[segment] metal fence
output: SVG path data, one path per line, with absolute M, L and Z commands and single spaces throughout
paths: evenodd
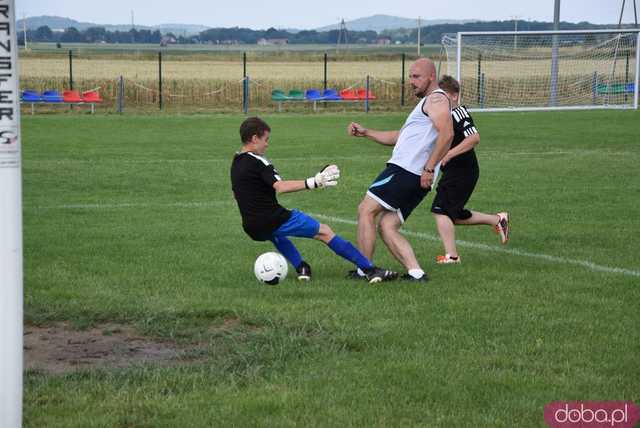
M 416 56 L 406 53 L 381 54 L 309 52 L 290 52 L 283 50 L 276 54 L 252 51 L 246 52 L 164 51 L 112 49 L 49 49 L 20 53 L 21 89 L 34 91 L 57 90 L 98 91 L 103 100 L 96 111 L 125 113 L 129 111 L 249 111 L 391 110 L 398 110 L 411 100 L 412 94 L 406 81 L 409 65 Z M 367 84 L 370 92 L 376 99 L 345 102 L 315 103 L 300 101 L 282 103 L 271 100 L 273 91 L 297 91 L 335 89 L 365 88 Z M 58 106 L 41 105 L 38 110 L 61 110 Z

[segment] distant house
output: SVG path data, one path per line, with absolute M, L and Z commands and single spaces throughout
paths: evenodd
M 387 37 L 381 37 L 376 40 L 376 44 L 381 45 L 390 45 L 391 43 L 391 39 Z
M 161 38 L 160 45 L 162 46 L 166 46 L 169 44 L 176 44 L 177 42 L 176 38 L 171 36 L 164 36 Z
M 281 38 L 269 39 L 262 38 L 257 41 L 258 46 L 259 45 L 287 45 L 289 40 L 285 38 Z

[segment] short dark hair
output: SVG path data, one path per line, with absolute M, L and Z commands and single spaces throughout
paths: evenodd
M 261 137 L 267 132 L 271 132 L 271 129 L 267 123 L 258 117 L 250 117 L 245 120 L 241 125 L 239 130 L 242 143 L 245 144 L 249 143 L 254 135 Z
M 443 75 L 438 83 L 439 87 L 446 92 L 458 94 L 460 91 L 460 87 L 459 83 L 456 79 L 449 75 Z

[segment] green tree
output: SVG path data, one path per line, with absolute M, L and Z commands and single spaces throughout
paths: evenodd
M 52 30 L 47 26 L 41 26 L 36 29 L 35 33 L 33 33 L 33 38 L 35 41 L 42 42 L 47 42 L 52 41 L 54 40 L 54 36 Z

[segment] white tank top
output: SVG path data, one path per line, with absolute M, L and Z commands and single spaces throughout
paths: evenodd
M 421 175 L 425 165 L 434 148 L 438 133 L 431 119 L 423 111 L 423 105 L 427 102 L 428 96 L 421 99 L 408 117 L 400 131 L 398 139 L 393 150 L 392 156 L 388 162 L 396 165 L 416 175 Z M 432 93 L 441 93 L 446 94 L 442 89 L 436 89 Z

